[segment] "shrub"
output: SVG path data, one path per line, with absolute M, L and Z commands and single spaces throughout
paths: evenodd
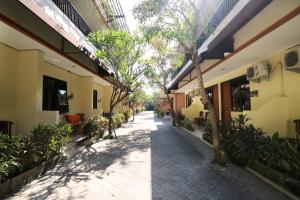
M 20 152 L 21 154 L 23 147 L 23 143 L 24 145 L 22 138 L 19 136 L 14 136 L 10 139 L 8 135 L 0 133 L 0 182 L 4 180 L 5 180 L 5 178 L 11 174 L 11 172 L 21 167 L 20 160 Z
M 185 118 L 185 119 L 180 121 L 180 125 L 187 129 L 191 131 L 194 131 L 194 128 L 191 121 L 187 118 Z
M 114 128 L 120 127 L 124 121 L 125 120 L 125 116 L 121 113 L 117 113 L 116 115 L 115 113 L 112 117 L 112 123 Z
M 136 113 L 138 113 L 142 112 L 142 110 L 139 106 L 137 109 L 136 107 Z
M 102 116 L 98 115 L 86 120 L 83 124 L 83 133 L 86 135 L 94 136 L 95 135 L 100 135 L 98 136 L 102 137 L 104 133 L 108 126 L 108 119 Z
M 32 130 L 30 135 L 29 138 L 29 143 L 36 148 L 37 152 L 40 152 L 42 155 L 42 157 L 37 159 L 40 161 L 47 160 L 54 156 L 58 154 L 65 143 L 69 140 L 69 136 L 72 131 L 72 129 L 70 125 L 66 124 L 40 124 Z
M 164 118 L 165 114 L 166 113 L 162 110 L 160 110 L 159 113 L 159 117 Z
M 124 113 L 124 120 L 126 123 L 130 120 L 129 119 L 132 115 L 132 111 L 130 110 L 126 110 Z
M 191 131 L 195 130 L 194 129 L 194 128 L 191 121 L 182 114 L 179 112 L 178 112 L 175 117 L 175 120 L 177 124 Z
M 295 177 L 299 179 L 300 175 L 300 152 L 296 150 L 296 146 L 293 146 L 285 139 L 280 138 L 278 133 L 276 133 L 271 136 L 263 137 L 259 143 L 259 160 L 265 164 L 275 169 L 286 172 L 290 173 L 293 177 Z
M 232 124 L 229 130 L 228 134 L 224 135 L 222 146 L 226 154 L 231 161 L 236 164 L 243 167 L 258 159 L 259 155 L 259 143 L 263 136 L 264 132 L 260 128 L 256 128 L 251 124 L 246 124 L 250 119 L 244 115 L 240 117 L 236 118 L 232 121 Z
M 0 134 L 0 181 L 2 181 L 9 177 L 16 175 L 21 171 L 32 168 L 41 162 L 49 159 L 58 154 L 63 146 L 69 139 L 69 135 L 72 131 L 71 125 L 65 124 L 51 124 L 53 125 L 40 124 L 32 130 L 28 137 L 12 136 L 11 140 L 8 135 Z
M 203 120 L 202 127 L 201 125 L 201 129 L 203 132 L 203 136 L 202 134 L 203 139 L 211 144 L 213 144 L 213 139 L 212 132 L 211 128 L 212 130 L 211 124 L 209 120 Z

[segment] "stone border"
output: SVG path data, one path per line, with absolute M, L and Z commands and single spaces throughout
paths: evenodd
M 50 159 L 41 163 L 35 167 L 24 172 L 14 177 L 10 178 L 2 183 L 0 185 L 0 198 L 2 198 L 12 193 L 17 191 L 23 187 L 25 185 L 31 182 L 31 181 L 44 174 L 49 170 L 52 169 L 63 160 L 63 156 L 62 154 L 58 154 Z
M 283 193 L 290 198 L 294 200 L 300 200 L 300 198 L 298 197 L 290 191 L 280 185 L 272 180 L 268 177 L 266 177 L 262 174 L 256 170 L 251 167 L 245 167 L 246 170 L 263 181 L 282 193 Z M 181 126 L 177 127 L 173 127 L 179 129 L 180 129 L 184 131 L 188 134 L 196 139 L 197 139 L 209 146 L 211 149 L 213 146 L 211 144 L 204 140 L 194 133 Z M 281 175 L 281 172 L 279 172 L 273 169 L 268 167 L 269 169 L 277 172 L 280 173 L 279 175 L 274 178 L 276 178 L 280 179 L 282 183 L 282 180 L 284 175 Z M 188 139 L 187 141 L 186 139 L 185 141 L 189 143 Z M 194 146 L 193 144 L 192 146 Z M 223 151 L 222 153 L 224 153 Z M 259 171 L 261 171 L 260 169 Z M 196 149 L 197 151 L 197 148 Z

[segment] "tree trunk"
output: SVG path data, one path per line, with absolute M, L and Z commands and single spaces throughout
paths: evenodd
M 174 127 L 176 124 L 175 115 L 173 107 L 173 102 L 169 95 L 170 94 L 165 93 L 167 94 L 167 98 L 170 106 L 170 110 L 172 118 L 172 123 Z
M 108 128 L 109 136 L 112 136 L 112 115 L 113 107 L 114 106 L 110 105 L 109 115 L 109 119 Z
M 132 121 L 136 120 L 135 119 L 135 114 L 133 106 L 131 109 L 132 109 L 133 115 L 133 120 Z
M 213 148 L 215 157 L 215 161 L 220 164 L 223 164 L 224 162 L 221 152 L 220 143 L 220 138 L 218 126 L 218 118 L 214 108 L 212 104 L 208 99 L 204 86 L 202 74 L 200 66 L 198 60 L 193 60 L 193 63 L 196 69 L 197 74 L 198 86 L 200 91 L 201 99 L 200 99 L 203 104 L 203 105 L 207 105 L 209 113 L 209 118 L 212 128 L 213 144 Z

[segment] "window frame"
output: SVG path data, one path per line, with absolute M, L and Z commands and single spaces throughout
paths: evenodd
M 43 75 L 42 105 L 42 110 L 45 111 L 59 111 L 59 114 L 64 114 L 69 112 L 69 107 L 68 92 L 67 81 L 62 80 L 52 77 L 45 75 Z M 63 95 L 62 91 L 65 91 Z
M 244 75 L 231 80 L 230 79 L 231 91 L 231 111 L 234 112 L 240 112 L 247 111 L 251 110 L 251 106 L 250 87 L 250 83 L 247 79 L 246 75 Z M 235 89 L 239 89 L 239 91 L 235 91 L 239 94 L 237 94 L 239 97 L 239 104 L 238 108 L 235 108 L 235 105 L 237 105 L 237 103 L 235 103 L 235 99 L 234 92 Z M 248 102 L 248 106 L 247 104 L 246 102 Z

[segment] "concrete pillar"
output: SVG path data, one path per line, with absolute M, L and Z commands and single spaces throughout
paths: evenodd
M 86 118 L 88 118 L 92 117 L 93 103 L 92 105 L 93 97 L 93 77 L 82 77 L 81 80 L 81 95 L 82 99 L 81 104 L 82 111 L 85 115 Z
M 40 77 L 39 67 L 43 61 L 42 52 L 35 50 L 29 50 L 27 51 L 19 51 L 17 58 L 17 70 L 16 77 L 17 75 L 16 92 L 16 110 L 17 132 L 21 134 L 25 134 L 29 133 L 38 122 L 38 115 L 42 108 L 42 85 Z

